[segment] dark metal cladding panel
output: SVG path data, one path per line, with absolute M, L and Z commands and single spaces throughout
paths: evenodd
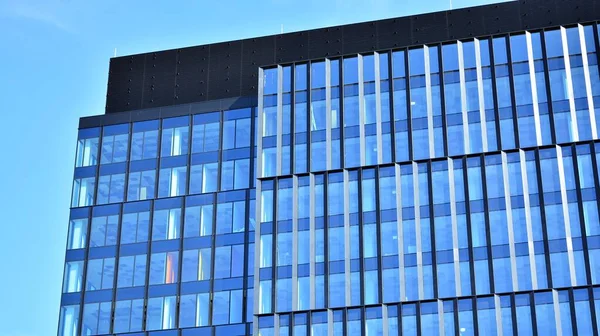
M 449 26 L 447 22 L 447 16 L 450 15 L 446 12 L 438 12 L 431 15 L 416 15 L 411 18 L 411 45 L 418 45 L 428 43 L 448 40 L 449 38 Z M 435 40 L 431 40 L 433 36 L 439 37 Z
M 393 48 L 400 48 L 498 34 L 599 20 L 600 0 L 521 0 L 476 7 L 319 29 L 180 49 L 116 58 L 111 60 L 107 94 L 106 113 L 111 113 L 153 107 L 243 96 L 257 95 L 258 67 L 332 57 Z
M 258 67 L 260 66 L 274 63 L 275 57 L 274 47 L 275 43 L 275 37 L 269 38 L 259 38 L 243 40 L 241 63 L 240 86 L 240 96 L 247 96 L 256 95 L 258 82 Z
M 378 44 L 381 49 L 391 49 L 410 45 L 412 40 L 412 24 L 410 20 L 393 19 L 388 20 L 383 20 L 376 23 L 378 35 Z
M 493 5 L 493 9 L 482 11 L 485 29 L 485 34 L 489 35 L 512 32 L 511 31 L 520 30 L 515 28 L 515 26 L 521 26 L 520 20 L 521 16 L 520 6 L 509 6 L 507 2 L 502 4 Z M 452 23 L 454 23 L 453 16 L 449 16 Z M 512 19 L 506 19 L 508 18 L 514 18 Z M 451 34 L 455 36 L 455 33 Z
M 309 33 L 305 31 L 281 35 L 277 35 L 276 42 L 276 63 L 285 63 L 304 60 L 308 59 L 309 41 Z
M 462 11 L 459 13 L 447 13 L 446 16 L 449 28 L 448 32 L 448 36 L 446 36 L 446 40 L 465 39 L 473 38 L 481 34 L 476 32 L 481 32 L 485 31 L 482 14 L 474 8 L 467 11 Z
M 343 35 L 342 29 L 339 27 L 334 27 L 330 28 L 324 28 L 311 31 L 308 32 L 310 43 L 308 53 L 308 58 L 313 59 L 325 57 L 334 57 L 342 55 L 343 45 L 342 39 Z
M 343 26 L 343 47 L 342 54 L 346 54 L 359 53 L 377 49 L 376 42 L 376 26 L 375 22 L 370 22 L 353 25 Z
M 207 100 L 211 100 L 231 96 L 240 96 L 240 90 L 241 59 L 242 45 L 242 41 L 227 42 L 210 45 L 208 85 L 208 91 Z
M 145 63 L 145 68 L 144 95 L 142 103 L 142 108 L 146 108 L 163 106 L 173 104 L 175 91 L 175 78 L 177 62 L 177 50 L 167 50 L 169 51 L 152 53 L 147 55 Z
M 206 100 L 208 84 L 209 60 L 209 46 L 200 46 L 198 47 L 180 49 L 177 62 L 177 75 L 175 87 L 175 95 L 177 103 L 189 103 L 197 101 L 202 101 Z
M 143 93 L 144 71 L 145 54 L 141 54 L 119 58 L 115 58 L 111 59 L 109 71 L 109 79 L 107 89 L 107 98 L 106 107 L 107 111 L 111 110 L 116 111 L 137 109 L 141 108 Z

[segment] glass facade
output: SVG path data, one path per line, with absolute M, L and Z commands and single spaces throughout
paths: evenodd
M 197 335 L 536 335 L 597 335 L 600 318 L 600 121 L 600 84 L 597 25 L 577 25 L 390 50 L 260 68 L 257 105 L 198 113 L 185 105 L 183 113 L 153 119 L 80 129 L 78 136 L 58 335 L 192 336 Z
M 596 116 L 600 102 L 600 78 L 598 74 L 598 30 L 596 25 L 579 25 L 525 32 L 260 68 L 257 133 L 258 158 L 256 239 L 260 242 L 255 265 L 254 333 L 264 335 L 360 335 L 420 335 L 597 334 L 597 302 L 592 299 L 598 291 L 597 236 L 600 144 Z

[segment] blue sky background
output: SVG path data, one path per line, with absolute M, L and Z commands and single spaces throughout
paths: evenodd
M 104 110 L 109 59 L 117 48 L 117 56 L 280 33 L 282 23 L 285 32 L 449 9 L 450 0 L 273 0 L 218 1 L 111 0 L 0 0 L 0 252 L 2 266 L 0 276 L 0 336 L 43 336 L 56 334 L 62 278 L 78 119 L 83 116 L 102 114 Z M 454 8 L 499 2 L 503 0 L 452 0 Z

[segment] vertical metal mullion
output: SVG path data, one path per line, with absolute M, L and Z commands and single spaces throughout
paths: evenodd
M 421 236 L 420 213 L 420 205 L 419 182 L 419 177 L 418 164 L 415 162 L 412 163 L 413 173 L 413 186 L 414 202 L 415 224 L 416 252 L 417 264 L 418 292 L 418 296 L 419 300 L 424 300 L 424 287 L 423 268 L 422 245 Z
M 585 38 L 585 34 L 584 27 L 579 23 L 578 28 L 581 48 L 582 60 L 582 66 L 584 75 L 586 90 L 588 105 L 589 116 L 591 128 L 592 139 L 597 139 L 598 135 L 595 109 L 592 90 L 591 85 L 591 78 L 589 69 L 589 65 L 587 47 Z
M 186 207 L 187 201 L 186 203 L 187 198 L 182 196 L 182 201 L 180 213 L 180 220 L 179 229 L 180 235 L 179 240 L 178 263 L 177 272 L 176 297 L 176 307 L 174 317 L 175 317 L 175 321 L 179 321 L 180 309 L 180 297 L 182 282 L 182 276 L 181 276 L 183 268 L 184 237 L 183 232 L 185 217 Z M 191 140 L 192 133 L 188 131 Z M 188 164 L 189 162 L 189 153 L 188 155 Z M 188 144 L 192 144 L 189 141 Z M 174 323 L 177 325 L 177 322 Z
M 407 121 L 408 143 L 408 157 L 409 161 L 412 161 L 414 157 L 413 152 L 412 127 L 412 115 L 411 106 L 410 73 L 410 69 L 408 55 L 409 49 L 403 49 L 404 54 L 405 74 L 405 81 L 406 101 Z
M 570 313 L 571 323 L 573 335 L 579 335 L 577 326 L 577 322 L 575 306 L 575 302 L 573 288 L 568 289 L 569 299 L 569 303 Z
M 416 326 L 417 336 L 422 336 L 423 334 L 421 328 L 421 303 L 419 302 L 415 302 L 414 304 L 416 308 L 415 315 L 416 313 Z M 421 297 L 418 299 L 421 300 Z
M 383 303 L 383 274 L 382 276 L 383 268 L 381 238 L 381 220 L 380 197 L 379 168 L 375 170 L 375 185 L 376 207 L 376 232 L 377 246 L 378 280 L 378 303 Z
M 459 299 L 456 298 L 452 299 L 453 307 L 453 319 L 455 327 L 455 331 L 454 336 L 460 336 L 459 331 L 460 333 L 459 318 L 459 309 L 458 300 Z M 447 336 L 451 336 L 449 335 L 444 335 Z
M 345 235 L 344 239 L 345 253 L 344 259 L 345 281 L 345 298 L 346 306 L 349 306 L 351 301 L 351 266 L 350 233 L 351 228 L 350 225 L 350 203 L 349 180 L 349 171 L 344 169 L 343 173 L 344 203 L 344 231 Z
M 488 279 L 490 287 L 490 293 L 494 293 L 496 292 L 494 280 L 493 256 L 492 252 L 491 229 L 489 211 L 489 205 L 487 189 L 487 177 L 485 160 L 485 156 L 481 155 L 480 154 L 479 158 L 481 170 L 482 182 L 483 201 L 484 211 L 484 216 L 486 231 L 486 242 L 487 258 L 489 274 Z
M 360 156 L 360 165 L 363 166 L 366 164 L 366 158 L 365 147 L 366 143 L 365 134 L 365 122 L 364 85 L 363 64 L 364 66 L 363 57 L 360 53 L 357 57 L 358 62 L 358 88 L 359 94 L 358 98 L 359 106 L 359 132 L 360 136 L 359 141 L 360 150 L 359 148 Z
M 586 277 L 585 284 L 592 284 L 591 271 L 587 238 L 588 234 L 587 236 L 585 225 L 585 219 L 583 207 L 583 203 L 581 185 L 579 177 L 580 175 L 578 163 L 577 146 L 573 146 L 572 157 L 574 173 L 575 178 L 574 178 L 576 189 L 577 203 L 578 207 L 579 223 L 581 235 L 580 238 L 582 242 L 582 250 L 585 263 Z M 591 151 L 590 154 L 590 159 L 593 156 Z M 592 149 L 588 143 L 587 147 Z
M 391 162 L 396 162 L 395 137 L 395 119 L 394 96 L 394 88 L 393 65 L 392 61 L 393 57 L 393 51 L 387 52 L 388 72 L 388 90 L 390 127 Z
M 277 272 L 278 267 L 277 262 L 277 253 L 278 231 L 277 229 L 278 225 L 278 200 L 280 177 L 276 177 L 273 181 L 274 182 L 273 191 L 273 197 L 272 206 L 273 210 L 272 241 L 272 270 L 271 274 L 272 278 L 271 295 L 271 309 L 273 314 L 277 312 L 278 308 L 276 305 L 277 301 L 276 299 L 277 291 L 277 279 L 278 281 Z
M 556 138 L 556 130 L 554 120 L 554 114 L 552 101 L 551 82 L 550 84 L 549 73 L 548 60 L 546 48 L 542 47 L 541 49 L 542 55 L 542 60 L 545 74 L 544 74 L 546 90 L 548 112 L 549 114 L 549 120 L 551 140 L 553 144 L 557 143 Z M 541 46 L 545 46 L 546 44 L 545 37 L 545 33 L 540 33 Z
M 383 164 L 382 129 L 381 103 L 381 85 L 380 62 L 379 53 L 374 53 L 374 59 L 375 89 L 376 111 L 376 126 L 377 160 L 377 164 Z
M 488 152 L 487 124 L 485 104 L 484 95 L 483 78 L 481 56 L 481 47 L 479 41 L 479 39 L 475 39 L 474 42 L 475 51 L 476 69 L 477 81 L 478 89 L 479 111 L 481 128 L 482 146 L 482 152 Z
M 538 148 L 535 151 L 535 159 L 537 178 L 538 192 L 538 196 L 540 211 L 540 217 L 542 223 L 546 223 L 545 204 L 542 182 L 541 169 L 540 154 Z M 547 226 L 542 224 L 542 233 L 543 237 L 544 251 L 546 266 L 546 275 L 548 284 L 548 288 L 553 288 L 552 273 L 551 269 L 552 267 L 550 259 L 550 255 L 548 237 Z
M 310 309 L 315 309 L 316 302 L 315 297 L 315 285 L 316 274 L 315 259 L 315 247 L 316 245 L 315 228 L 315 178 L 314 174 L 310 174 L 309 177 L 310 182 L 309 183 L 309 227 L 310 255 L 309 264 L 310 300 Z
M 437 312 L 438 318 L 438 325 L 439 335 L 443 335 L 445 336 L 445 332 L 444 327 L 445 326 L 444 319 L 444 314 L 443 303 L 445 302 L 440 299 L 437 299 L 437 308 L 438 314 Z
M 251 109 L 250 128 L 250 150 L 249 167 L 251 167 L 249 170 L 249 179 L 250 177 L 249 186 L 250 190 L 254 186 L 256 186 L 257 178 L 258 171 L 255 172 L 253 168 L 254 168 L 257 163 L 258 157 L 258 152 L 255 152 L 257 144 L 256 139 L 258 135 L 257 132 L 256 118 L 255 116 L 258 111 L 254 108 Z M 191 165 L 190 168 L 191 171 Z
M 100 133 L 98 145 L 98 151 L 97 153 L 98 161 L 95 168 L 95 175 L 94 179 L 95 183 L 93 192 L 93 196 L 92 203 L 88 206 L 101 205 L 97 203 L 97 195 L 99 187 L 100 172 L 101 160 L 101 149 L 103 144 L 104 138 L 103 134 L 104 132 L 104 127 L 102 127 Z M 160 156 L 160 139 L 159 144 L 158 150 Z M 78 199 L 77 206 L 80 207 Z M 80 189 L 79 193 L 81 193 L 81 185 L 79 189 Z M 158 168 L 160 171 L 160 166 Z M 81 198 L 81 195 L 78 197 Z
M 122 202 L 120 203 L 126 202 L 128 199 L 128 189 L 129 183 L 130 167 L 131 159 L 130 161 L 131 143 L 132 145 L 133 124 L 129 122 L 128 133 L 128 141 L 127 139 L 128 147 L 126 153 L 126 159 L 125 164 L 126 172 L 125 170 L 124 186 Z M 189 166 L 189 161 L 188 163 L 188 168 Z M 189 132 L 190 134 L 191 136 L 191 132 Z M 140 175 L 140 179 L 141 181 L 141 177 Z M 187 184 L 186 182 L 186 186 L 187 188 Z M 191 142 L 188 143 L 191 144 Z
M 404 243 L 402 213 L 401 176 L 401 172 L 400 165 L 396 164 L 394 165 L 395 171 L 395 179 L 396 201 L 396 213 L 397 217 L 396 221 L 397 227 L 398 262 L 399 281 L 400 291 L 399 289 L 400 297 L 400 301 L 404 301 L 404 298 L 406 298 L 406 291 L 404 267 Z M 399 314 L 400 317 L 400 311 Z
M 222 187 L 222 183 L 223 157 L 223 153 L 224 125 L 225 120 L 224 119 L 224 112 L 219 110 L 219 137 L 218 141 L 219 143 L 217 168 L 217 185 L 216 192 L 221 191 Z M 205 132 L 206 130 L 206 124 L 204 124 Z M 201 164 L 203 169 L 205 164 Z M 233 168 L 235 170 L 235 162 Z M 191 175 L 191 167 L 190 169 L 190 177 Z M 234 143 L 235 145 L 235 140 Z
M 552 288 L 551 293 L 552 291 L 553 302 L 554 314 L 556 330 L 558 335 L 562 335 L 562 321 L 560 317 L 560 303 L 558 295 L 558 290 Z
M 473 310 L 472 308 L 473 314 L 473 327 L 476 335 L 477 335 L 479 331 L 478 310 L 478 298 L 477 296 L 473 296 L 472 300 L 472 304 Z M 492 288 L 491 285 L 490 288 Z
M 435 238 L 435 216 L 434 211 L 433 192 L 432 161 L 428 161 L 427 164 L 428 172 L 427 170 L 428 192 L 429 223 L 430 231 L 430 240 L 431 252 L 432 274 L 437 274 L 437 262 Z M 433 297 L 436 298 L 438 297 L 438 290 L 437 277 L 433 277 Z
M 215 214 L 217 213 L 218 202 L 217 193 L 213 193 L 212 196 L 213 212 L 213 216 L 211 226 L 212 226 L 211 241 L 211 267 L 210 265 L 211 273 L 211 277 L 209 283 L 209 294 L 210 292 L 208 319 L 212 325 L 213 313 L 214 285 L 215 277 L 214 277 L 216 265 L 216 233 L 217 219 Z M 257 278 L 259 281 L 259 272 L 255 272 Z M 255 265 L 259 265 L 257 262 Z
M 532 280 L 532 289 L 538 289 L 537 274 L 537 267 L 535 257 L 535 249 L 533 233 L 531 213 L 529 186 L 525 152 L 523 150 L 519 150 L 520 164 L 524 204 L 525 217 L 527 236 L 528 249 L 530 266 L 530 272 Z
M 254 178 L 256 182 L 255 187 L 255 245 L 254 268 L 254 283 L 253 287 L 254 295 L 257 299 L 253 299 L 253 334 L 258 335 L 259 329 L 258 316 L 259 312 L 260 290 L 260 246 L 261 242 L 260 238 L 261 234 L 261 181 L 257 178 L 263 176 L 262 171 L 262 139 L 263 129 L 262 125 L 263 121 L 263 105 L 264 99 L 263 95 L 264 87 L 264 72 L 263 68 L 259 68 L 258 83 L 258 106 L 256 110 L 257 116 L 257 125 L 253 129 L 256 135 L 255 138 L 257 142 L 256 149 L 256 176 Z
M 298 176 L 293 174 L 292 180 L 293 184 L 292 195 L 293 200 L 292 201 L 293 206 L 292 207 L 292 310 L 296 310 L 298 306 L 298 276 L 297 272 L 298 264 L 298 206 L 299 202 L 298 201 Z
M 511 321 L 513 333 L 517 333 L 518 336 L 518 325 L 517 321 L 516 302 L 515 294 L 514 292 L 510 294 L 510 300 L 511 308 L 510 306 L 511 312 Z
M 474 268 L 475 264 L 474 255 L 474 251 L 472 235 L 472 231 L 470 205 L 470 197 L 468 187 L 469 180 L 468 177 L 468 169 L 467 162 L 466 158 L 461 158 L 463 170 L 463 175 L 465 198 L 465 212 L 467 232 L 468 244 L 469 259 L 470 267 L 469 266 L 470 273 L 471 295 L 475 295 L 476 291 L 475 282 L 476 284 L 475 277 Z
M 516 109 L 516 98 L 515 85 L 513 65 L 512 58 L 511 46 L 510 41 L 510 35 L 506 35 L 506 40 L 507 60 L 507 64 L 509 76 L 509 80 L 511 99 L 512 117 L 514 134 L 513 134 L 515 142 L 515 148 L 520 148 L 520 139 L 519 132 L 518 117 Z
M 570 111 L 571 123 L 572 137 L 571 141 L 579 141 L 579 134 L 578 130 L 576 109 L 575 104 L 574 97 L 574 93 L 569 53 L 568 46 L 567 36 L 565 28 L 561 26 L 560 29 L 562 44 L 563 53 L 565 68 L 565 75 Z
M 87 266 L 89 259 L 89 253 L 91 237 L 91 234 L 86 234 L 86 245 L 84 253 L 81 282 L 81 290 L 79 294 L 80 301 L 79 303 L 78 320 L 76 330 L 80 332 L 83 331 L 83 323 L 84 305 L 85 307 L 84 299 L 86 291 L 87 271 Z M 87 210 L 88 214 L 87 221 L 87 225 L 88 233 L 91 232 L 91 227 L 93 215 L 93 208 L 89 207 Z M 63 275 L 63 287 L 64 285 L 64 274 Z M 144 296 L 147 297 L 147 290 Z M 143 320 L 146 318 L 144 313 Z M 66 264 L 66 255 L 65 257 L 65 266 Z M 60 329 L 60 321 L 58 326 Z
M 329 220 L 328 209 L 329 201 L 328 203 L 329 190 L 328 192 L 329 177 L 327 173 L 323 173 L 323 213 L 324 222 L 323 227 L 323 234 L 324 252 L 323 250 L 324 258 L 324 281 L 323 281 L 325 289 L 324 288 L 325 296 L 324 294 L 325 300 L 325 307 L 329 307 L 329 252 Z
M 280 328 L 280 319 L 281 315 L 276 313 L 275 313 L 274 309 L 272 313 L 273 317 L 273 327 L 275 332 L 278 333 Z M 293 318 L 294 317 L 289 314 L 289 318 L 288 323 L 290 334 L 293 335 L 293 329 L 294 323 Z
M 334 323 L 335 323 L 332 309 L 327 309 L 326 314 L 327 312 L 327 334 L 329 335 L 333 335 L 334 331 Z
M 497 90 L 496 75 L 496 67 L 494 55 L 494 46 L 493 39 L 489 39 L 488 47 L 489 45 L 490 63 L 491 81 L 495 119 L 496 141 L 498 150 L 502 150 L 502 133 L 500 125 L 500 118 L 498 98 Z
M 263 125 L 264 93 L 264 69 L 259 67 L 258 94 L 258 105 L 256 110 L 257 112 L 257 124 L 255 130 L 256 134 L 257 148 L 256 160 L 257 160 L 256 178 L 259 177 L 263 177 L 262 168 L 262 159 L 263 155 L 262 151 Z M 257 218 L 259 213 L 258 210 L 261 208 L 257 207 Z M 257 194 L 257 200 L 259 199 L 258 192 Z M 256 185 L 257 187 L 260 183 L 259 181 Z
M 504 335 L 502 319 L 502 307 L 501 305 L 500 296 L 495 294 L 493 296 L 494 300 L 495 316 L 498 335 Z
M 296 94 L 295 75 L 295 71 L 296 63 L 290 65 L 290 81 L 291 85 L 290 94 L 290 134 L 289 132 L 290 140 L 290 147 L 289 151 L 290 155 L 290 162 L 288 163 L 290 175 L 296 173 L 294 164 L 296 155 L 295 152 L 295 141 L 296 143 L 295 134 L 296 131 L 295 126 L 295 116 Z
M 338 116 L 339 132 L 340 134 L 338 148 L 340 155 L 339 162 L 338 160 L 339 167 L 344 168 L 344 124 L 343 120 L 344 112 L 344 106 L 343 102 L 344 96 L 343 71 L 342 72 L 343 66 L 343 59 L 338 59 L 338 71 L 339 75 L 338 79 L 339 83 L 338 88 L 338 104 L 339 118 Z
M 148 268 L 151 263 L 152 245 L 153 224 L 154 218 L 155 200 L 151 200 L 150 203 L 149 217 L 148 238 L 147 250 L 146 261 L 146 265 L 147 271 L 145 275 L 144 301 L 144 305 L 142 323 L 142 330 L 146 330 L 148 304 L 149 296 L 149 272 Z M 159 149 L 160 147 L 161 138 L 159 138 Z M 209 321 L 211 319 L 209 311 Z M 138 218 L 139 221 L 139 215 Z M 211 292 L 212 295 L 212 289 Z
M 325 167 L 326 171 L 331 169 L 331 157 L 332 127 L 331 104 L 331 62 L 329 59 L 325 59 L 325 72 L 326 82 L 325 80 L 326 106 L 325 110 L 326 112 L 326 128 L 325 159 L 326 163 Z
M 424 53 L 424 61 L 425 83 L 426 96 L 427 122 L 428 126 L 427 127 L 429 143 L 429 158 L 434 158 L 435 156 L 434 126 L 433 119 L 433 107 L 431 83 L 431 73 L 430 64 L 429 49 L 428 45 L 423 47 Z
M 283 141 L 282 137 L 283 129 L 283 68 L 280 64 L 277 67 L 277 78 L 278 76 L 277 85 L 277 125 L 276 140 L 277 144 L 276 167 L 276 175 L 281 177 L 282 169 L 282 155 Z
M 446 116 L 445 93 L 445 85 L 444 72 L 443 61 L 440 61 L 438 65 L 439 65 L 439 70 L 440 100 L 442 123 L 442 128 L 443 146 L 444 156 L 449 156 L 448 150 L 447 121 Z M 443 60 L 442 45 L 438 45 L 438 60 Z
M 360 300 L 359 304 L 364 306 L 365 302 L 364 298 L 365 294 L 365 287 L 364 274 L 365 270 L 364 249 L 364 241 L 363 228 L 364 222 L 362 197 L 359 197 L 358 202 L 358 239 L 359 265 L 360 269 L 358 270 L 360 281 L 359 279 L 360 287 Z M 362 196 L 363 178 L 363 168 L 358 169 L 358 193 Z M 364 310 L 363 312 L 363 320 L 364 318 Z
M 452 231 L 453 260 L 455 276 L 455 290 L 456 296 L 462 296 L 461 280 L 460 267 L 460 262 L 458 230 L 458 226 L 456 204 L 456 195 L 454 173 L 454 164 L 453 159 L 447 159 L 448 183 L 449 187 L 450 203 L 450 207 Z
M 312 99 L 311 70 L 311 63 L 307 63 L 306 80 L 307 85 L 306 106 L 306 123 L 307 127 L 306 132 L 307 133 L 306 140 L 306 171 L 311 172 L 312 143 L 312 129 L 311 125 L 312 105 Z
M 536 142 L 537 146 L 542 146 L 542 131 L 541 126 L 537 92 L 537 87 L 536 76 L 533 52 L 533 48 L 531 34 L 528 30 L 525 34 L 526 38 L 527 49 L 529 70 L 531 89 L 532 103 L 534 118 L 534 123 L 536 134 Z
M 588 301 L 590 312 L 590 313 L 592 328 L 595 332 L 594 334 L 597 335 L 600 333 L 598 328 L 597 319 L 598 318 L 596 314 L 595 303 L 594 293 L 593 290 L 595 288 L 587 286 L 586 290 L 588 291 Z
M 576 279 L 575 264 L 573 251 L 572 236 L 571 231 L 569 209 L 569 205 L 567 195 L 565 176 L 564 165 L 563 161 L 562 148 L 561 146 L 556 146 L 556 159 L 558 167 L 559 177 L 559 181 L 564 221 L 565 236 L 567 247 L 567 254 L 569 262 L 571 285 L 575 286 L 577 282 Z M 571 151 L 573 156 L 573 151 Z
M 463 153 L 467 154 L 471 153 L 470 146 L 469 125 L 468 116 L 467 97 L 466 88 L 466 77 L 464 63 L 464 58 L 462 42 L 458 40 L 457 45 L 459 68 L 460 87 L 461 99 L 461 107 L 463 128 L 463 132 L 464 144 Z
M 534 292 L 530 292 L 526 294 L 530 295 L 529 296 L 529 300 L 530 312 L 532 327 L 533 335 L 538 335 L 537 324 L 537 315 L 535 309 L 535 294 Z
M 244 247 L 244 263 L 243 278 L 245 279 L 243 285 L 242 317 L 242 321 L 247 323 L 252 322 L 247 320 L 247 311 L 248 303 L 247 305 L 248 298 L 247 294 L 248 290 L 248 281 L 247 281 L 249 274 L 247 265 L 249 264 L 249 257 L 250 247 L 249 243 L 250 229 L 250 190 L 246 188 L 245 193 L 245 214 Z
M 382 330 L 382 336 L 389 336 L 389 331 L 388 312 L 388 306 L 382 304 L 381 309 L 382 307 L 382 321 L 383 325 Z M 380 301 L 383 302 L 383 300 Z
M 516 252 L 513 222 L 512 214 L 511 193 L 510 188 L 507 156 L 506 152 L 500 152 L 503 177 L 503 184 L 505 203 L 505 208 L 508 238 L 511 269 L 512 287 L 514 291 L 519 291 L 518 273 L 517 269 Z

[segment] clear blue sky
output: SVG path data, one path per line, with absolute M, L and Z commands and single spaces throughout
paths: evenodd
M 164 1 L 105 0 L 101 1 L 72 0 L 0 0 L 0 256 L 2 256 L 0 278 L 0 336 L 43 336 L 56 334 L 62 278 L 67 222 L 72 180 L 78 119 L 83 116 L 102 114 L 104 110 L 109 60 L 117 47 L 117 56 L 279 33 L 283 23 L 285 32 L 448 9 L 451 0 L 326 0 Z M 503 1 L 499 0 L 452 0 L 455 8 Z

